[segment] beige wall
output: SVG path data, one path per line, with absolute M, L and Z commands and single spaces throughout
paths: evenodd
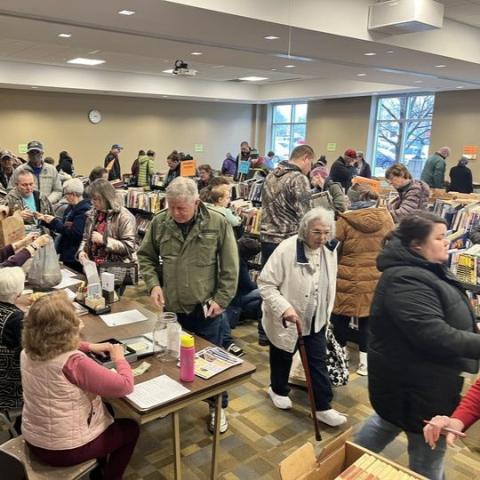
M 476 90 L 466 91 L 446 92 L 437 94 L 435 104 L 433 119 L 431 145 L 430 151 L 432 152 L 440 147 L 445 145 L 451 147 L 452 151 L 452 155 L 447 159 L 447 176 L 450 167 L 456 164 L 463 152 L 463 147 L 467 145 L 475 145 L 480 146 L 480 135 L 479 131 L 480 121 L 480 91 Z M 473 173 L 474 181 L 480 182 L 480 156 L 475 160 L 471 161 L 469 165 Z
M 307 143 L 313 147 L 317 156 L 326 154 L 329 165 L 348 148 L 366 151 L 368 133 L 371 97 L 357 97 L 345 99 L 333 99 L 310 102 L 308 109 L 307 134 Z M 332 152 L 327 152 L 327 143 L 336 143 L 336 150 Z
M 174 149 L 192 153 L 198 164 L 209 163 L 216 168 L 220 167 L 226 152 L 237 154 L 241 140 L 253 141 L 255 129 L 254 120 L 255 114 L 253 105 L 135 98 L 93 95 L 36 92 L 2 89 L 0 93 L 0 146 L 17 152 L 18 145 L 36 138 L 44 143 L 46 154 L 57 159 L 60 150 L 67 150 L 73 157 L 78 174 L 87 174 L 94 167 L 103 163 L 104 157 L 113 143 L 121 143 L 124 147 L 121 157 L 122 171 L 127 173 L 139 150 L 151 148 L 157 152 L 156 167 L 161 170 L 166 169 L 165 157 Z M 86 114 L 93 107 L 103 114 L 103 121 L 96 125 L 90 123 Z M 204 144 L 204 153 L 194 153 L 194 144 Z

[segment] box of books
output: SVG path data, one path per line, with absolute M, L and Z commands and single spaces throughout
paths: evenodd
M 351 428 L 325 446 L 317 458 L 312 443 L 307 443 L 296 450 L 279 464 L 281 480 L 345 480 L 356 479 L 381 480 L 427 480 L 426 478 L 387 459 L 346 440 L 351 436 Z

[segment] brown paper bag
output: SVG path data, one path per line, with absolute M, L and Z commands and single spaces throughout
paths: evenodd
M 24 238 L 25 236 L 25 228 L 23 220 L 20 215 L 15 214 L 11 216 L 0 220 L 0 247 L 13 243 Z

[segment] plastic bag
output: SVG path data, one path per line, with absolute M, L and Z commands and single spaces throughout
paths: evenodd
M 50 242 L 40 249 L 33 258 L 29 273 L 28 274 L 28 283 L 32 288 L 40 290 L 47 290 L 59 284 L 62 280 L 62 274 L 56 250 L 53 242 Z

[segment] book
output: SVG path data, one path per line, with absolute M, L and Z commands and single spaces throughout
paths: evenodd
M 208 347 L 196 353 L 195 358 L 195 375 L 204 379 L 208 379 L 230 368 L 243 363 L 243 360 L 235 356 L 230 354 L 221 348 L 219 347 Z

